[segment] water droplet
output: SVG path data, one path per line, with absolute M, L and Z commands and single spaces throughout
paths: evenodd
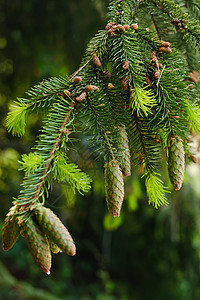
M 50 275 L 50 270 L 45 274 Z

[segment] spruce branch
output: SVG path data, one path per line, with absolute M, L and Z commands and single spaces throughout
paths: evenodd
M 67 123 L 70 124 L 70 117 L 75 105 L 75 101 L 67 102 L 62 99 L 65 105 L 57 102 L 52 109 L 47 117 L 47 123 L 43 130 L 43 134 L 41 134 L 38 143 L 36 147 L 36 156 L 40 157 L 41 160 L 43 160 L 42 164 L 33 172 L 27 172 L 25 176 L 24 180 L 22 184 L 23 188 L 20 193 L 19 197 L 15 201 L 15 203 L 21 206 L 20 214 L 25 214 L 24 217 L 26 220 L 28 210 L 32 207 L 37 206 L 38 198 L 42 197 L 44 203 L 45 198 L 44 197 L 44 192 L 48 190 L 45 185 L 46 181 L 48 184 L 48 176 L 51 171 L 51 164 L 54 159 L 55 153 L 62 146 L 61 142 L 63 135 L 69 134 L 69 131 L 64 130 Z M 51 123 L 53 120 L 53 128 Z M 44 135 L 45 132 L 49 134 Z M 66 110 L 66 104 L 68 105 Z M 64 108 L 64 112 L 62 111 Z
M 22 161 L 20 161 L 18 162 L 22 165 L 21 166 L 19 169 L 19 170 L 23 170 L 25 171 L 27 175 L 33 174 L 38 167 L 43 163 L 43 159 L 41 155 L 35 152 L 30 152 L 27 156 L 26 154 L 22 155 Z
M 72 76 L 77 75 L 77 72 L 81 72 L 80 73 L 85 70 L 82 68 L 85 68 L 89 64 L 92 59 L 92 54 L 94 54 L 94 53 L 100 58 L 104 56 L 106 54 L 108 46 L 109 41 L 108 40 L 108 35 L 107 30 L 99 30 L 95 35 L 90 41 L 87 48 L 79 69 Z
M 188 76 L 188 71 L 178 52 L 174 50 L 171 54 L 159 54 L 158 58 L 162 60 L 163 70 L 162 75 L 156 85 L 157 93 L 156 91 L 158 104 L 154 111 L 154 117 L 151 121 L 153 127 L 153 123 L 156 127 L 166 131 L 166 133 L 169 138 L 174 135 L 180 136 L 184 139 L 188 133 L 188 127 L 186 111 L 186 103 L 185 99 L 189 98 L 191 94 L 188 89 L 186 80 Z
M 67 76 L 60 76 L 58 77 L 53 77 L 44 80 L 30 89 L 26 94 L 30 97 L 26 99 L 25 98 L 26 104 L 27 103 L 33 107 L 32 109 L 36 108 L 39 109 L 39 108 L 44 110 L 50 108 L 51 106 L 59 96 L 63 96 L 63 93 L 66 88 L 71 84 L 70 78 Z
M 16 104 L 11 105 L 10 109 L 12 110 L 8 113 L 6 120 L 6 125 L 8 132 L 12 132 L 13 135 L 17 135 L 20 136 L 24 135 L 25 131 L 26 121 L 27 114 L 29 109 L 30 109 L 30 105 L 28 105 L 20 98 L 18 98 L 18 101 L 13 102 Z
M 200 133 L 200 116 L 198 75 L 190 71 L 199 57 L 189 48 L 188 40 L 200 42 L 200 27 L 198 21 L 191 18 L 185 11 L 192 12 L 192 8 L 198 7 L 199 1 L 185 2 L 185 8 L 181 8 L 177 1 L 167 0 L 112 0 L 109 5 L 108 22 L 104 30 L 99 30 L 89 44 L 79 68 L 69 77 L 54 77 L 43 81 L 28 91 L 29 99 L 19 99 L 7 118 L 8 131 L 18 135 L 24 134 L 27 114 L 36 109 L 43 111 L 47 114 L 33 153 L 22 156 L 21 167 L 25 172 L 22 188 L 18 197 L 13 203 L 13 215 L 5 220 L 4 229 L 4 242 L 5 250 L 10 248 L 19 236 L 19 231 L 26 239 L 34 259 L 46 273 L 50 270 L 50 251 L 57 253 L 61 251 L 73 256 L 77 250 L 68 231 L 54 214 L 43 206 L 54 179 L 60 182 L 68 183 L 82 194 L 89 190 L 91 179 L 74 164 L 70 162 L 67 152 L 71 132 L 75 131 L 77 123 L 83 128 L 83 134 L 92 137 L 90 145 L 105 160 L 105 192 L 108 209 L 114 217 L 119 216 L 124 196 L 124 177 L 131 174 L 131 158 L 135 165 L 139 165 L 144 177 L 149 203 L 156 208 L 168 202 L 165 195 L 168 191 L 160 177 L 159 167 L 162 162 L 168 164 L 168 174 L 175 190 L 179 190 L 182 185 L 185 167 L 185 153 L 191 128 Z M 168 24 L 165 33 L 161 21 L 165 14 L 165 21 L 169 19 L 178 32 L 169 30 Z M 175 35 L 186 39 L 180 48 L 172 41 Z M 45 257 L 45 251 L 41 254 L 35 245 L 40 245 L 49 254 Z M 15 233 L 10 244 L 7 238 L 13 228 Z M 167 37 L 166 41 L 161 40 L 161 36 Z M 188 59 L 192 52 L 194 59 Z
M 42 176 L 40 180 L 40 184 L 37 186 L 37 190 L 36 192 L 30 200 L 34 202 L 37 199 L 41 191 L 43 184 L 44 186 L 45 179 L 48 173 L 50 166 L 51 163 L 54 158 L 54 154 L 58 147 L 62 136 L 63 135 L 63 131 L 69 119 L 71 112 L 72 112 L 75 105 L 75 101 L 71 102 L 69 107 L 70 107 L 59 129 L 59 133 L 55 140 L 55 141 L 51 148 L 52 148 L 49 154 L 49 156 L 44 162 L 44 170 Z M 43 140 L 41 139 L 39 140 L 43 142 Z M 39 144 L 40 146 L 40 143 Z
M 128 129 L 130 133 L 130 137 L 131 147 L 133 152 L 134 160 L 135 164 L 140 166 L 144 165 L 145 170 L 150 173 L 152 173 L 156 171 L 160 160 L 160 148 L 158 144 L 156 143 L 155 138 L 156 131 L 151 131 L 148 127 L 147 119 L 146 121 L 143 117 L 138 117 L 135 111 L 133 114 L 132 112 L 132 122 L 130 122 Z
M 139 42 L 143 44 L 144 49 L 146 48 L 147 50 L 154 51 L 158 51 L 161 44 L 161 42 L 158 38 L 156 34 L 152 31 L 151 30 L 147 31 L 146 29 L 142 28 L 138 28 L 137 33 L 137 38 L 139 41 Z
M 192 0 L 190 1 L 188 1 L 187 4 L 187 8 L 192 12 L 193 12 L 196 19 L 199 20 L 200 12 L 200 2 L 197 0 L 198 1 Z
M 77 189 L 80 194 L 87 193 L 90 188 L 91 179 L 83 172 L 73 163 L 69 163 L 69 160 L 67 156 L 63 153 L 58 152 L 55 156 L 54 160 L 54 164 L 53 168 L 54 172 L 54 178 L 59 182 L 67 182 L 72 186 L 74 190 Z
M 147 90 L 148 86 L 143 88 L 138 88 L 136 85 L 136 87 L 131 89 L 130 92 L 130 106 L 134 113 L 135 110 L 138 116 L 146 115 L 144 116 L 146 116 L 150 113 L 152 113 L 151 109 L 155 104 L 155 100 L 154 95 L 152 92 L 152 91 Z
M 168 15 L 168 16 L 171 20 L 171 23 L 175 26 L 178 31 L 181 31 L 185 33 L 188 33 L 196 39 L 199 44 L 200 40 L 200 28 L 199 23 L 196 19 L 191 19 L 189 15 L 182 10 L 180 6 L 174 3 L 174 1 L 170 0 L 150 0 L 148 1 L 152 3 L 164 13 Z
M 149 200 L 149 204 L 151 204 L 156 208 L 157 208 L 164 204 L 167 205 L 168 203 L 167 199 L 165 195 L 168 191 L 169 194 L 169 191 L 163 186 L 163 182 L 162 181 L 159 177 L 159 174 L 154 172 L 152 173 L 149 172 L 143 175 L 146 176 L 145 186 L 146 184 L 147 193 Z
M 189 124 L 189 128 L 194 130 L 196 133 L 200 133 L 200 107 L 195 103 L 192 104 L 188 101 L 187 100 L 186 110 L 188 118 Z

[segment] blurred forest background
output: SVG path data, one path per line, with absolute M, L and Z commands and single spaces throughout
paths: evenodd
M 104 194 L 103 172 L 94 159 L 93 154 L 87 149 L 83 140 L 76 146 L 81 150 L 72 155 L 79 165 L 94 178 L 92 189 L 85 198 L 75 194 L 66 186 L 56 185 L 46 204 L 59 216 L 69 229 L 77 246 L 77 254 L 74 258 L 63 254 L 54 255 L 52 273 L 48 276 L 40 271 L 33 261 L 24 239 L 20 238 L 8 253 L 1 250 L 0 273 L 0 298 L 9 300 L 42 299 L 54 300 L 58 299 L 105 300 L 195 300 L 200 299 L 200 205 L 200 170 L 198 165 L 189 165 L 182 190 L 168 196 L 170 204 L 157 210 L 148 205 L 143 182 L 134 170 L 132 176 L 126 180 L 126 197 L 120 218 L 114 219 L 108 215 Z M 97 30 L 105 28 L 107 0 L 25 0 L 1 0 L 0 5 L 0 152 L 0 227 L 8 210 L 11 206 L 12 197 L 18 194 L 23 173 L 18 171 L 20 155 L 30 152 L 41 125 L 41 116 L 34 114 L 29 117 L 26 135 L 21 138 L 11 136 L 4 127 L 9 105 L 18 97 L 23 97 L 26 91 L 44 78 L 73 73 L 78 67 L 88 42 Z

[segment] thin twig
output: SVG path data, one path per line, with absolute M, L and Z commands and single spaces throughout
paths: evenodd
M 73 79 L 85 66 L 92 60 L 92 56 L 89 60 L 76 71 L 71 75 L 71 79 Z
M 162 40 L 161 34 L 159 29 L 154 15 L 152 14 L 154 13 L 151 13 L 151 17 L 155 27 L 157 33 L 160 40 Z

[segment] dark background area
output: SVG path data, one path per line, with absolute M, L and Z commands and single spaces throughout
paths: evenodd
M 54 255 L 51 276 L 44 275 L 34 263 L 28 250 L 24 239 L 20 238 L 9 252 L 0 251 L 0 299 L 45 299 L 118 300 L 166 300 L 170 299 L 191 300 L 200 299 L 200 275 L 199 271 L 200 249 L 200 191 L 199 187 L 200 171 L 198 166 L 189 167 L 182 190 L 169 196 L 169 206 L 157 210 L 148 205 L 143 182 L 135 172 L 126 182 L 126 195 L 121 217 L 113 220 L 108 214 L 104 195 L 103 172 L 93 160 L 90 151 L 84 145 L 83 139 L 78 163 L 87 162 L 86 167 L 93 178 L 92 190 L 84 197 L 73 194 L 69 187 L 55 184 L 55 188 L 46 203 L 64 222 L 72 235 L 77 247 L 76 257 L 69 257 L 63 254 Z M 18 138 L 8 134 L 4 125 L 9 105 L 18 97 L 25 97 L 25 92 L 44 78 L 73 73 L 78 67 L 88 42 L 97 30 L 105 27 L 108 1 L 98 0 L 50 0 L 46 1 L 32 0 L 14 0 L 10 1 L 2 0 L 0 4 L 0 166 L 0 225 L 2 226 L 6 213 L 11 206 L 12 198 L 17 196 L 24 173 L 18 171 L 20 155 L 31 150 L 41 125 L 40 115 L 33 114 L 29 118 L 25 136 Z

